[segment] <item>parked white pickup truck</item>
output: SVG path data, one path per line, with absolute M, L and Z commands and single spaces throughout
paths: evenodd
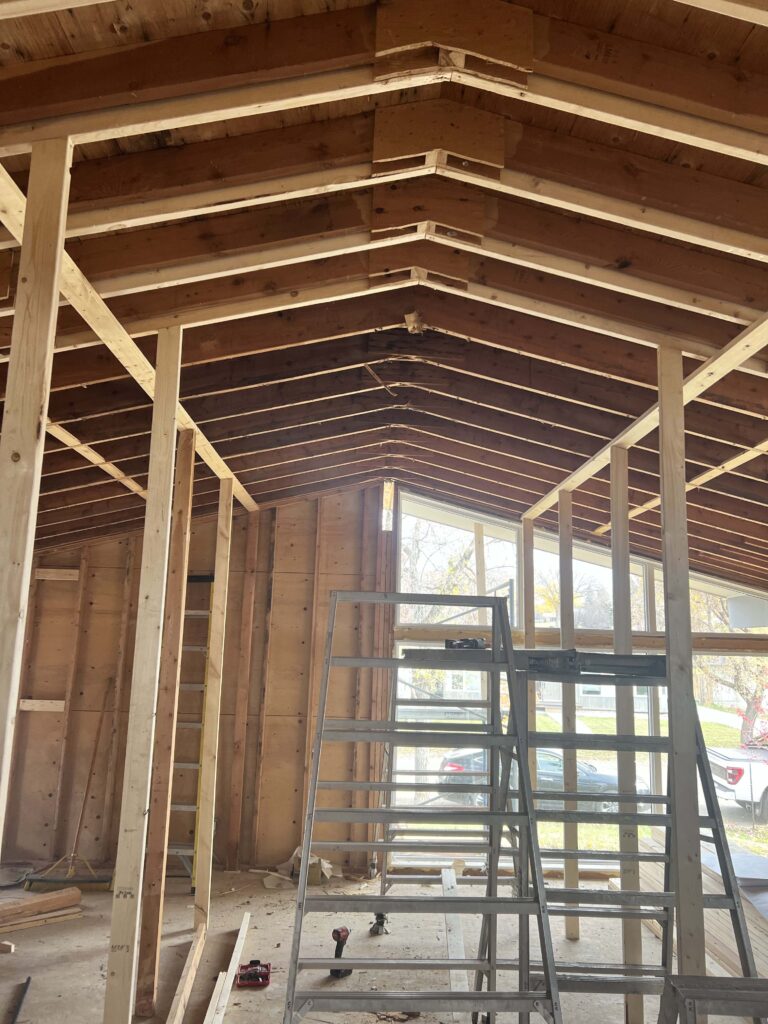
M 734 800 L 743 808 L 750 809 L 754 803 L 756 815 L 761 822 L 768 822 L 768 748 L 761 746 L 747 746 L 737 749 L 707 748 L 713 778 L 718 797 Z

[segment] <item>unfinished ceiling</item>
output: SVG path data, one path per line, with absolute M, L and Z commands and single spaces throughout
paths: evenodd
M 768 304 L 768 15 L 753 4 L 661 0 L 424 2 L 334 3 L 303 0 L 107 3 L 7 19 L 28 0 L 0 0 L 0 155 L 7 172 L 0 180 L 0 349 L 7 364 L 29 147 L 37 139 L 70 134 L 76 140 L 66 250 L 86 281 L 65 267 L 38 523 L 38 543 L 48 546 L 134 529 L 143 519 L 152 405 L 146 370 L 126 356 L 130 334 L 153 366 L 158 327 L 185 326 L 181 402 L 211 447 L 198 450 L 194 511 L 213 512 L 223 466 L 238 479 L 240 501 L 267 504 L 386 478 L 479 509 L 517 518 L 656 402 L 656 347 L 682 349 L 690 374 L 759 324 Z M 686 438 L 691 566 L 753 585 L 768 586 L 768 371 L 761 341 L 740 368 L 715 372 L 712 386 L 687 405 Z M 660 554 L 658 440 L 654 430 L 630 451 L 631 542 L 637 554 Z M 574 490 L 574 530 L 580 538 L 605 539 L 610 516 L 607 471 Z M 554 506 L 539 517 L 543 527 L 557 522 Z

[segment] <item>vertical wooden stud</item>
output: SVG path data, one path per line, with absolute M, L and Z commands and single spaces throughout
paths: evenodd
M 646 630 L 651 633 L 655 633 L 657 629 L 655 571 L 654 564 L 644 563 L 644 587 Z M 649 736 L 661 736 L 661 716 L 659 687 L 652 686 L 647 688 L 648 696 Z M 656 794 L 662 794 L 666 787 L 662 764 L 662 755 L 660 751 L 656 751 L 649 754 L 651 791 Z M 664 813 L 666 808 L 662 805 L 656 805 L 653 813 Z
M 109 748 L 105 784 L 105 795 L 103 815 L 103 834 L 105 838 L 105 852 L 107 856 L 112 844 L 114 811 L 117 781 L 117 761 L 120 744 L 120 720 L 122 704 L 122 697 L 129 658 L 129 647 L 128 640 L 134 605 L 133 601 L 138 542 L 138 538 L 134 537 L 129 543 L 126 559 L 122 596 L 121 614 L 115 674 Z
M 37 142 L 33 147 L 13 324 L 0 448 L 0 678 L 0 842 L 4 831 L 21 672 L 35 533 L 59 297 L 59 280 L 70 183 L 71 141 L 67 138 Z
M 196 430 L 186 429 L 179 432 L 176 462 L 162 646 L 161 651 L 149 817 L 143 888 L 136 997 L 136 1013 L 141 1016 L 154 1016 L 162 929 L 168 837 L 169 833 L 179 689 L 185 615 L 194 472 Z
M 629 528 L 628 455 L 627 448 L 612 446 L 611 451 L 610 495 L 614 654 L 632 654 L 632 646 Z M 616 716 L 616 730 L 619 735 L 635 734 L 634 705 L 634 686 L 617 686 L 615 690 Z M 641 921 L 632 919 L 622 919 L 624 959 L 625 964 L 642 964 L 642 944 Z M 619 792 L 630 794 L 636 792 L 636 759 L 633 750 L 620 750 L 617 755 Z M 635 860 L 622 860 L 621 865 L 621 889 L 636 891 L 640 889 L 639 863 Z M 643 1024 L 643 997 L 637 993 L 625 996 L 625 1018 L 628 1024 Z M 619 827 L 620 851 L 629 854 L 638 853 L 638 833 L 634 824 Z M 636 803 L 619 803 L 621 812 L 636 813 Z
M 474 551 L 476 582 L 476 595 L 485 595 L 487 591 L 487 584 L 484 541 L 485 537 L 483 524 L 476 522 L 474 526 Z M 478 620 L 480 625 L 488 625 L 489 620 L 488 615 L 489 609 L 481 607 L 478 611 Z
M 214 573 L 205 682 L 205 697 L 201 746 L 199 801 L 197 826 L 198 832 L 195 883 L 195 927 L 208 926 L 210 910 L 218 750 L 220 710 L 229 573 L 233 499 L 233 480 L 229 478 L 220 481 Z
M 672 873 L 676 902 L 678 971 L 682 974 L 705 975 L 704 922 L 699 826 L 696 721 L 697 712 L 693 689 L 693 675 L 686 495 L 683 381 L 683 360 L 680 351 L 660 347 L 658 351 L 658 373 L 660 424 L 660 461 L 662 534 L 669 717 L 672 812 Z
M 105 1024 L 131 1024 L 138 960 L 138 938 L 149 805 L 156 708 L 167 576 L 179 382 L 182 339 L 180 327 L 162 329 L 158 335 L 156 387 L 152 423 L 149 472 L 132 679 L 119 835 L 114 881 L 114 892 L 104 1014 Z
M 573 557 L 572 492 L 560 491 L 558 498 L 560 609 L 560 640 L 562 649 L 575 648 Z M 562 697 L 562 732 L 568 733 L 576 732 L 576 687 L 574 683 L 562 683 L 561 687 Z M 576 750 L 563 749 L 563 787 L 566 792 L 576 792 L 578 787 L 577 762 Z M 564 879 L 566 888 L 575 889 L 579 888 L 579 865 L 576 859 L 566 858 L 564 862 Z M 564 826 L 564 849 L 569 850 L 578 849 L 578 824 L 567 822 Z M 579 918 L 567 917 L 565 921 L 565 934 L 567 939 L 578 940 L 580 933 Z M 566 801 L 564 809 L 576 811 L 578 806 L 576 801 Z
M 259 512 L 250 512 L 248 520 L 241 611 L 238 669 L 233 729 L 233 747 L 231 771 L 226 865 L 228 870 L 238 870 L 240 856 L 240 837 L 242 818 L 242 807 L 245 784 L 245 759 L 251 676 L 259 528 Z

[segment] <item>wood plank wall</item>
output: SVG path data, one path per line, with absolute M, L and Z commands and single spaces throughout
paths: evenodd
M 381 560 L 395 557 L 390 536 L 380 533 L 381 495 L 379 485 L 286 504 L 260 513 L 240 850 L 240 862 L 246 865 L 273 865 L 288 857 L 298 843 L 326 628 L 328 597 L 331 589 L 374 589 L 381 576 Z M 112 701 L 119 664 L 120 635 L 127 615 L 129 652 L 132 646 L 139 550 L 128 563 L 134 538 L 122 538 L 40 554 L 40 567 L 76 568 L 86 552 L 88 571 L 70 715 L 68 749 L 61 808 L 62 847 L 68 850 L 83 793 L 105 695 L 107 712 L 87 803 L 79 853 L 98 864 L 114 861 L 130 680 L 129 657 L 117 721 L 117 758 L 111 793 L 107 793 Z M 65 716 L 54 710 L 21 711 L 16 736 L 11 802 L 3 848 L 4 862 L 51 860 L 56 783 Z M 27 642 L 21 698 L 37 700 L 62 699 L 72 652 L 76 646 L 77 580 L 39 579 L 36 586 L 33 624 Z M 220 734 L 215 855 L 222 864 L 226 854 L 247 522 L 245 515 L 234 517 Z M 391 647 L 391 632 L 375 637 L 373 617 L 349 605 L 338 617 L 343 654 Z M 360 692 L 371 685 L 364 672 L 335 675 L 330 712 L 337 717 L 367 712 L 370 696 Z M 214 525 L 210 519 L 193 523 L 189 573 L 213 571 Z M 336 778 L 360 777 L 360 764 L 369 764 L 369 751 L 340 744 L 323 762 L 323 773 Z M 196 760 L 198 736 L 195 730 L 179 730 L 176 760 Z M 199 719 L 202 694 L 186 690 L 180 698 L 179 719 Z M 202 682 L 204 658 L 189 651 L 182 665 L 183 682 Z M 179 802 L 195 801 L 196 776 L 181 771 L 173 798 Z M 191 820 L 176 812 L 172 817 L 171 841 L 188 841 Z M 187 643 L 204 644 L 205 620 L 192 618 L 187 625 Z M 205 604 L 204 586 L 189 590 L 190 607 Z M 132 595 L 126 610 L 124 593 Z

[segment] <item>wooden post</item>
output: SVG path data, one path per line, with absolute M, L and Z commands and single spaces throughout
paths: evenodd
M 217 520 L 217 535 L 205 683 L 205 696 L 201 745 L 199 802 L 197 826 L 198 834 L 195 879 L 195 927 L 207 926 L 209 921 L 215 823 L 215 807 L 220 707 L 223 665 L 232 521 L 233 483 L 231 479 L 221 479 Z
M 159 676 L 149 820 L 143 889 L 136 998 L 136 1014 L 148 1017 L 154 1016 L 162 929 L 168 837 L 169 832 L 182 645 L 185 617 L 195 453 L 195 429 L 183 429 L 179 434 L 173 502 L 165 612 Z
M 610 495 L 614 654 L 632 654 L 629 529 L 628 454 L 627 448 L 615 446 L 611 449 Z M 622 735 L 635 734 L 634 705 L 634 686 L 617 686 L 615 690 L 616 718 L 616 733 Z M 626 964 L 643 964 L 641 924 L 639 920 L 623 919 L 622 926 L 624 960 Z M 636 760 L 634 751 L 622 750 L 617 753 L 619 792 L 630 794 L 636 792 Z M 639 863 L 634 860 L 622 860 L 621 865 L 621 889 L 636 891 L 640 889 Z M 644 1019 L 642 995 L 632 994 L 625 997 L 625 1019 L 628 1024 L 642 1024 Z M 635 825 L 619 827 L 620 851 L 630 854 L 638 852 L 638 834 Z M 636 803 L 619 803 L 621 812 L 636 813 Z
M 33 147 L 17 287 L 0 448 L 0 670 L 0 843 L 4 831 L 22 662 L 34 543 L 59 296 L 59 280 L 70 183 L 71 141 L 67 138 L 38 142 Z
M 138 938 L 149 804 L 155 721 L 168 562 L 182 334 L 180 327 L 162 329 L 158 334 L 156 390 L 152 422 L 147 506 L 144 529 L 134 655 L 119 834 L 114 881 L 114 892 L 104 1014 L 105 1024 L 131 1024 L 138 960 Z
M 658 354 L 662 535 L 669 716 L 672 816 L 672 875 L 676 900 L 678 973 L 690 975 L 706 975 L 706 968 L 699 823 L 696 725 L 697 712 L 693 690 L 689 568 L 685 479 L 685 451 L 682 353 L 660 347 Z
M 560 590 L 560 640 L 562 649 L 575 648 L 572 501 L 572 492 L 561 491 L 558 498 L 559 562 Z M 574 683 L 562 683 L 561 687 L 562 697 L 562 732 L 568 733 L 576 732 L 576 687 Z M 563 789 L 568 792 L 576 792 L 578 788 L 577 759 L 575 750 L 563 749 Z M 564 862 L 564 882 L 566 888 L 575 889 L 579 888 L 579 868 L 577 859 L 566 858 Z M 578 824 L 568 823 L 564 825 L 564 849 L 569 850 L 578 849 Z M 567 939 L 578 940 L 580 933 L 579 918 L 565 917 L 565 934 Z M 578 810 L 577 801 L 566 801 L 565 810 Z
M 476 579 L 476 593 L 480 596 L 485 595 L 487 591 L 487 585 L 484 540 L 484 528 L 482 523 L 474 523 L 474 548 Z M 478 621 L 480 625 L 489 625 L 488 608 L 479 608 L 478 613 Z
M 259 534 L 259 512 L 251 512 L 248 519 L 241 613 L 238 670 L 233 731 L 233 747 L 230 786 L 229 813 L 226 864 L 228 870 L 237 870 L 240 858 L 240 838 L 242 818 L 242 805 L 245 787 L 245 759 L 253 646 L 254 611 Z

